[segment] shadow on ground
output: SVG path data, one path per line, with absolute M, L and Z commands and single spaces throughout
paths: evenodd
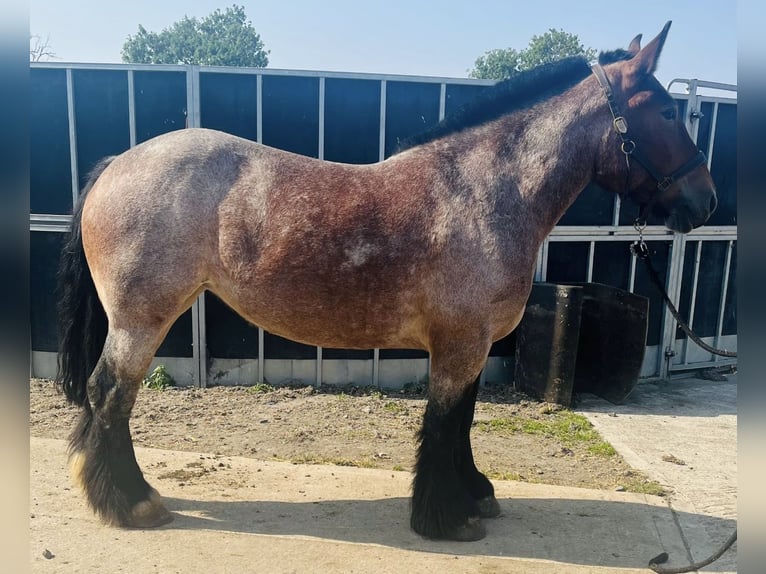
M 737 384 L 729 381 L 723 382 L 694 379 L 666 381 L 643 381 L 637 385 L 631 394 L 619 405 L 610 403 L 593 395 L 585 393 L 576 396 L 575 410 L 593 412 L 613 412 L 627 414 L 639 414 L 702 417 L 712 417 L 737 414 Z
M 670 554 L 672 564 L 682 564 L 688 559 L 667 507 L 628 502 L 567 499 L 500 499 L 503 514 L 499 518 L 485 521 L 488 533 L 484 540 L 467 543 L 433 541 L 422 538 L 409 530 L 409 499 L 399 497 L 376 500 L 333 500 L 309 502 L 204 501 L 178 498 L 165 498 L 166 505 L 175 515 L 175 520 L 162 530 L 210 530 L 246 534 L 296 536 L 363 544 L 375 544 L 408 550 L 465 556 L 469 555 L 544 560 L 581 565 L 629 568 L 645 568 L 650 559 L 665 550 Z M 719 520 L 724 529 L 735 529 L 735 521 L 690 515 L 684 520 Z M 666 542 L 663 548 L 659 546 L 658 539 Z M 717 571 L 714 563 L 707 570 Z

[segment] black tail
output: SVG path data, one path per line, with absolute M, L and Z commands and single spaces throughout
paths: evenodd
M 81 217 L 85 198 L 96 181 L 115 157 L 108 157 L 101 160 L 94 168 L 74 210 L 71 233 L 63 248 L 59 267 L 57 292 L 58 304 L 59 337 L 58 370 L 56 380 L 70 402 L 81 406 L 87 401 L 87 380 L 98 362 L 106 337 L 108 324 L 106 315 L 98 298 L 83 248 L 81 232 Z

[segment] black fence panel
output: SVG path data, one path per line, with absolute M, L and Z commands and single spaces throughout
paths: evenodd
M 724 265 L 727 248 L 727 242 L 721 241 L 704 241 L 702 247 L 694 317 L 694 331 L 698 336 L 705 337 L 715 336 L 717 328 L 718 312 L 721 296 Z
M 134 81 L 136 129 L 136 141 L 139 143 L 165 133 L 185 128 L 187 124 L 187 102 L 186 75 L 182 72 L 154 71 L 135 71 L 134 76 Z
M 56 306 L 56 278 L 61 251 L 66 240 L 66 234 L 54 232 L 33 232 L 30 236 L 30 275 L 29 279 L 30 295 L 31 348 L 36 351 L 56 352 L 58 348 L 58 328 Z
M 428 358 L 429 355 L 427 351 L 412 349 L 381 349 L 379 352 L 379 359 L 407 359 Z
M 72 185 L 66 79 L 66 69 L 32 69 L 30 73 L 30 109 L 34 111 L 29 117 L 30 135 L 30 164 L 34 167 L 30 171 L 30 213 L 63 214 L 71 213 L 73 200 Z
M 648 298 L 650 302 L 648 323 L 647 346 L 657 345 L 661 340 L 663 325 L 664 302 L 662 296 L 657 288 L 652 282 L 643 264 L 636 264 L 634 292 Z M 667 274 L 670 251 L 670 244 L 666 242 L 654 241 L 646 241 L 652 262 L 657 270 L 663 285 L 667 284 Z
M 117 155 L 130 148 L 130 134 L 128 104 L 128 84 L 127 71 L 81 69 L 73 71 L 74 104 L 79 188 L 82 189 L 87 181 L 89 173 L 98 161 L 108 155 Z
M 385 145 L 385 157 L 392 155 L 398 148 L 401 142 L 437 124 L 439 120 L 440 84 L 390 81 L 387 84 L 386 99 Z
M 201 126 L 222 131 L 254 141 L 257 141 L 257 76 L 249 74 L 233 74 L 214 72 L 201 72 L 200 77 L 200 118 Z
M 325 83 L 324 158 L 331 161 L 358 164 L 376 163 L 379 159 L 381 81 L 334 78 L 326 78 Z
M 548 249 L 548 265 L 546 279 L 547 282 L 556 283 L 579 282 L 587 281 L 587 264 L 589 249 L 589 242 L 550 242 Z
M 719 104 L 711 167 L 710 166 L 711 175 L 716 186 L 718 197 L 718 206 L 706 225 L 737 225 L 737 219 L 737 108 L 735 104 Z
M 307 359 L 316 359 L 317 355 L 317 351 L 315 346 L 307 345 L 284 338 L 267 332 L 264 338 L 264 359 L 290 359 L 294 360 Z
M 332 359 L 365 360 L 373 359 L 374 354 L 374 350 L 366 350 L 344 349 L 328 348 L 326 347 L 322 349 L 322 355 L 323 359 Z
M 236 359 L 253 358 L 258 358 L 258 329 L 253 325 L 237 314 L 220 299 L 212 293 L 208 292 L 205 295 L 205 323 L 208 353 L 211 357 Z
M 468 104 L 479 96 L 483 92 L 487 89 L 487 86 L 479 86 L 467 84 L 447 84 L 445 91 L 445 117 L 458 111 L 464 106 Z
M 264 76 L 262 83 L 262 118 L 263 144 L 311 157 L 318 157 L 319 125 L 319 79 L 311 77 L 273 76 Z
M 629 289 L 630 269 L 632 256 L 629 242 L 615 241 L 597 242 L 594 247 L 594 257 L 592 277 L 592 282 L 605 284 L 625 290 Z
M 574 202 L 567 210 L 559 221 L 558 225 L 580 226 L 589 225 L 612 225 L 614 206 L 614 193 L 608 191 L 595 184 L 590 184 L 582 191 Z

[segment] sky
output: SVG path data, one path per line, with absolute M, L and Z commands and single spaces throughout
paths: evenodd
M 644 45 L 659 32 L 667 20 L 673 21 L 656 76 L 666 86 L 674 77 L 737 84 L 737 3 L 732 0 L 641 0 L 637 2 L 594 0 L 474 0 L 427 2 L 412 0 L 324 0 L 135 0 L 118 2 L 107 0 L 30 0 L 30 33 L 47 37 L 58 62 L 120 63 L 120 50 L 128 35 L 137 33 L 139 23 L 151 31 L 160 31 L 185 16 L 202 17 L 236 3 L 245 7 L 246 14 L 269 51 L 269 68 L 451 77 L 466 77 L 476 58 L 491 49 L 511 47 L 522 50 L 533 37 L 553 28 L 576 34 L 584 45 L 599 50 L 626 48 L 635 35 L 642 32 Z

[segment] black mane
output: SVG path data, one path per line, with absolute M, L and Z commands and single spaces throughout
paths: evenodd
M 563 92 L 588 76 L 591 72 L 589 63 L 584 56 L 572 56 L 519 73 L 508 79 L 486 88 L 474 99 L 446 117 L 433 127 L 400 142 L 395 153 L 399 153 L 406 150 L 444 137 L 474 126 L 480 125 L 513 111 L 531 106 L 552 96 Z M 624 50 L 599 53 L 599 63 L 603 65 L 632 58 L 631 54 Z

